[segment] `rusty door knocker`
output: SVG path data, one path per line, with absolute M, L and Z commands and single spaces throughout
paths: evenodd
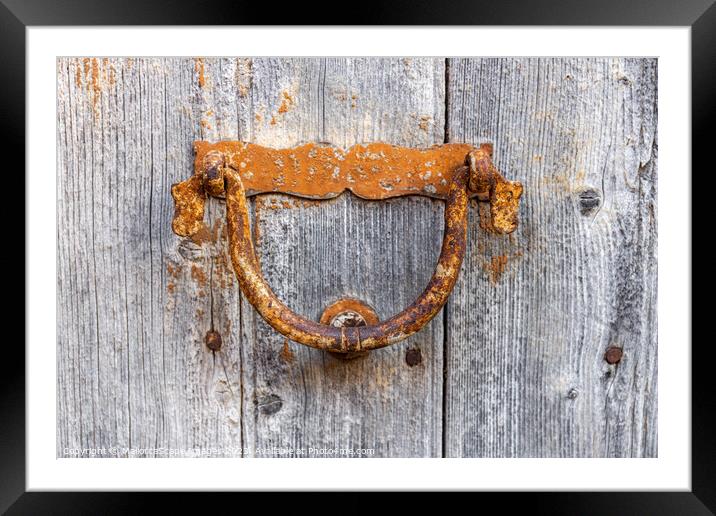
M 207 196 L 225 198 L 230 255 L 242 292 L 261 315 L 273 328 L 290 339 L 305 345 L 341 354 L 353 354 L 384 347 L 402 340 L 417 332 L 435 316 L 446 302 L 457 280 L 466 247 L 468 199 L 472 197 L 489 204 L 489 219 L 482 224 L 495 233 L 510 233 L 516 229 L 519 199 L 522 193 L 522 184 L 503 179 L 492 162 L 492 145 L 447 144 L 424 149 L 414 149 L 379 143 L 357 145 L 347 150 L 313 144 L 287 149 L 272 149 L 249 143 L 230 141 L 214 143 L 199 141 L 194 143 L 195 153 L 194 175 L 190 178 L 171 187 L 176 209 L 172 229 L 178 236 L 193 236 L 203 227 L 204 206 Z M 247 196 L 263 193 L 276 192 L 314 199 L 328 199 L 341 194 L 348 189 L 361 198 L 377 200 L 406 195 L 423 195 L 446 200 L 444 235 L 440 255 L 433 275 L 424 291 L 408 308 L 384 321 L 371 317 L 362 326 L 313 321 L 295 313 L 280 301 L 263 277 L 255 254 L 250 231 Z

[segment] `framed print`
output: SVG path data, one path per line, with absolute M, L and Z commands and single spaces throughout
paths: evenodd
M 43 507 L 96 508 L 144 503 L 128 493 L 69 495 L 73 491 L 397 490 L 532 491 L 521 500 L 549 499 L 550 512 L 601 514 L 615 511 L 706 514 L 714 508 L 711 406 L 701 348 L 691 346 L 691 170 L 706 151 L 712 109 L 714 7 L 706 2 L 629 11 L 615 6 L 569 8 L 557 19 L 545 2 L 511 10 L 447 9 L 427 26 L 329 26 L 255 27 L 228 20 L 229 11 L 164 9 L 149 6 L 118 12 L 88 6 L 5 2 L 3 34 L 8 76 L 5 113 L 24 133 L 27 210 L 26 376 L 7 376 L 7 442 L 3 510 L 43 513 Z M 415 8 L 410 23 L 426 22 L 427 11 Z M 385 22 L 396 21 L 397 12 L 381 11 Z M 20 129 L 8 140 L 20 149 Z

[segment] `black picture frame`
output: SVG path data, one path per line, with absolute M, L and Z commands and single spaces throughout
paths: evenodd
M 714 168 L 706 165 L 714 139 L 713 119 L 716 89 L 716 7 L 713 0 L 666 1 L 662 0 L 604 0 L 600 1 L 538 0 L 518 2 L 455 1 L 430 4 L 419 0 L 401 0 L 388 5 L 374 5 L 370 2 L 360 2 L 361 9 L 350 9 L 326 23 L 336 24 L 441 25 L 612 25 L 691 26 L 692 50 L 692 170 Z M 280 7 L 267 3 L 214 2 L 210 4 L 180 0 L 128 0 L 100 2 L 89 0 L 0 0 L 0 72 L 2 76 L 0 102 L 6 149 L 12 149 L 13 170 L 25 170 L 24 148 L 25 144 L 25 29 L 30 26 L 99 25 L 195 25 L 268 23 L 274 25 L 286 22 L 313 25 L 323 22 L 317 13 L 340 13 L 334 3 L 324 7 L 314 2 L 307 8 L 298 4 Z M 494 498 L 503 510 L 523 505 L 535 514 L 712 514 L 716 512 L 716 430 L 713 420 L 715 409 L 709 357 L 710 339 L 692 345 L 692 492 L 654 492 L 526 493 L 480 494 L 486 498 Z M 37 492 L 25 492 L 25 356 L 23 347 L 5 342 L 3 360 L 5 372 L 0 377 L 0 510 L 13 514 L 101 514 L 145 512 L 148 497 L 160 497 L 164 510 L 189 507 L 186 493 L 165 494 Z M 361 493 L 341 495 L 340 507 L 360 507 Z M 423 503 L 422 498 L 414 493 L 405 503 Z M 251 501 L 269 506 L 269 498 L 264 495 Z M 289 500 L 294 504 L 302 504 L 295 493 Z M 693 222 L 704 219 L 692 214 Z

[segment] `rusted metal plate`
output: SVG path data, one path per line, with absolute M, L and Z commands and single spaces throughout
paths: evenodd
M 422 195 L 443 199 L 447 197 L 453 171 L 464 164 L 467 153 L 475 147 L 467 144 L 447 144 L 424 149 L 400 147 L 384 143 L 374 143 L 359 145 L 346 149 L 312 143 L 285 149 L 273 149 L 254 144 L 236 141 L 208 142 L 199 140 L 195 144 L 195 173 L 201 175 L 217 151 L 226 158 L 226 165 L 239 172 L 247 195 L 273 192 L 284 193 L 314 199 L 333 198 L 348 190 L 360 197 L 371 200 L 377 200 L 406 195 Z
M 227 172 L 241 181 L 246 196 L 264 193 L 281 193 L 314 199 L 329 199 L 348 191 L 368 200 L 378 200 L 407 195 L 420 195 L 448 199 L 454 176 L 465 164 L 469 164 L 470 174 L 468 196 L 489 203 L 489 212 L 483 226 L 496 233 L 510 233 L 517 228 L 517 212 L 522 189 L 522 184 L 504 179 L 492 162 L 492 144 L 483 144 L 476 148 L 467 144 L 445 144 L 422 149 L 395 146 L 383 143 L 358 144 L 348 149 L 312 144 L 286 149 L 275 149 L 238 141 L 207 142 L 198 140 L 195 145 L 194 176 L 171 187 L 176 209 L 173 225 L 174 233 L 183 236 L 195 235 L 202 227 L 205 199 L 207 195 L 224 198 Z

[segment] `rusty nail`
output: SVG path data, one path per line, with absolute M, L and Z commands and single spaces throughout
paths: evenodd
M 221 336 L 218 332 L 214 331 L 209 331 L 206 333 L 205 340 L 206 345 L 211 351 L 216 351 L 220 350 L 222 344 L 222 340 Z
M 405 360 L 408 366 L 413 367 L 421 363 L 422 359 L 422 355 L 420 349 L 411 348 L 407 350 Z
M 623 351 L 620 347 L 612 346 L 607 349 L 604 357 L 607 363 L 611 365 L 619 363 L 621 360 L 623 355 Z

